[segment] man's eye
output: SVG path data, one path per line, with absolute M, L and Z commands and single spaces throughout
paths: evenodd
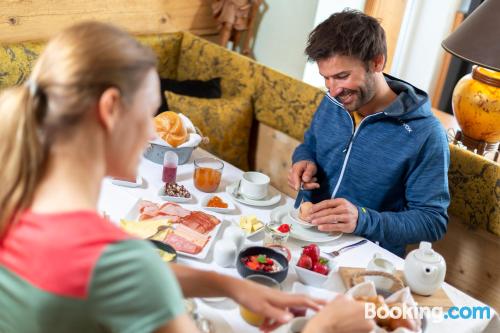
M 345 79 L 350 75 L 346 74 L 343 74 L 345 75 L 341 75 L 337 76 L 337 79 Z

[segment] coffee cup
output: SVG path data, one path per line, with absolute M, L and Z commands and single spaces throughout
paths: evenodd
M 372 259 L 367 266 L 367 270 L 372 271 L 376 271 L 383 272 L 391 274 L 394 274 L 396 270 L 395 267 L 389 260 L 382 258 L 382 255 L 379 253 L 375 253 Z M 372 281 L 377 289 L 390 290 L 394 282 L 390 279 L 386 277 L 380 276 L 368 276 L 364 279 Z
M 240 193 L 245 197 L 249 199 L 256 200 L 261 200 L 265 198 L 268 194 L 268 190 L 270 179 L 267 175 L 259 172 L 252 171 L 250 172 L 245 172 L 241 178 L 240 187 Z

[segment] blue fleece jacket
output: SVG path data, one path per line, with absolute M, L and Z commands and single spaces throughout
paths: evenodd
M 381 246 L 400 256 L 405 254 L 405 245 L 422 241 L 435 241 L 441 238 L 447 230 L 449 196 L 447 176 L 449 161 L 449 150 L 445 130 L 431 112 L 429 99 L 426 93 L 404 81 L 385 75 L 386 80 L 390 87 L 398 96 L 384 111 L 365 117 L 354 131 L 353 118 L 336 99 L 326 94 L 314 115 L 310 128 L 306 131 L 303 143 L 297 147 L 292 157 L 293 163 L 303 160 L 315 161 L 320 189 L 304 192 L 305 199 L 316 203 L 329 198 L 345 198 L 358 207 L 359 218 L 354 234 L 365 237 L 372 241 L 378 241 Z

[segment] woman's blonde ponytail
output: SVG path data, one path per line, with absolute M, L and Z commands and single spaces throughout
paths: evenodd
M 45 97 L 34 83 L 30 83 L 24 85 L 7 89 L 0 93 L 0 161 L 1 165 L 0 180 L 0 235 L 4 233 L 10 221 L 14 220 L 16 213 L 28 207 L 32 199 L 37 182 L 43 172 L 47 156 L 46 150 L 40 130 L 39 124 L 43 119 L 45 111 Z

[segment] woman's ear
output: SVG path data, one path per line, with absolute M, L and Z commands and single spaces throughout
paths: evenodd
M 98 120 L 102 125 L 108 132 L 112 130 L 120 116 L 121 101 L 120 99 L 121 95 L 119 89 L 112 87 L 105 90 L 101 95 L 98 101 L 97 106 L 97 114 Z

